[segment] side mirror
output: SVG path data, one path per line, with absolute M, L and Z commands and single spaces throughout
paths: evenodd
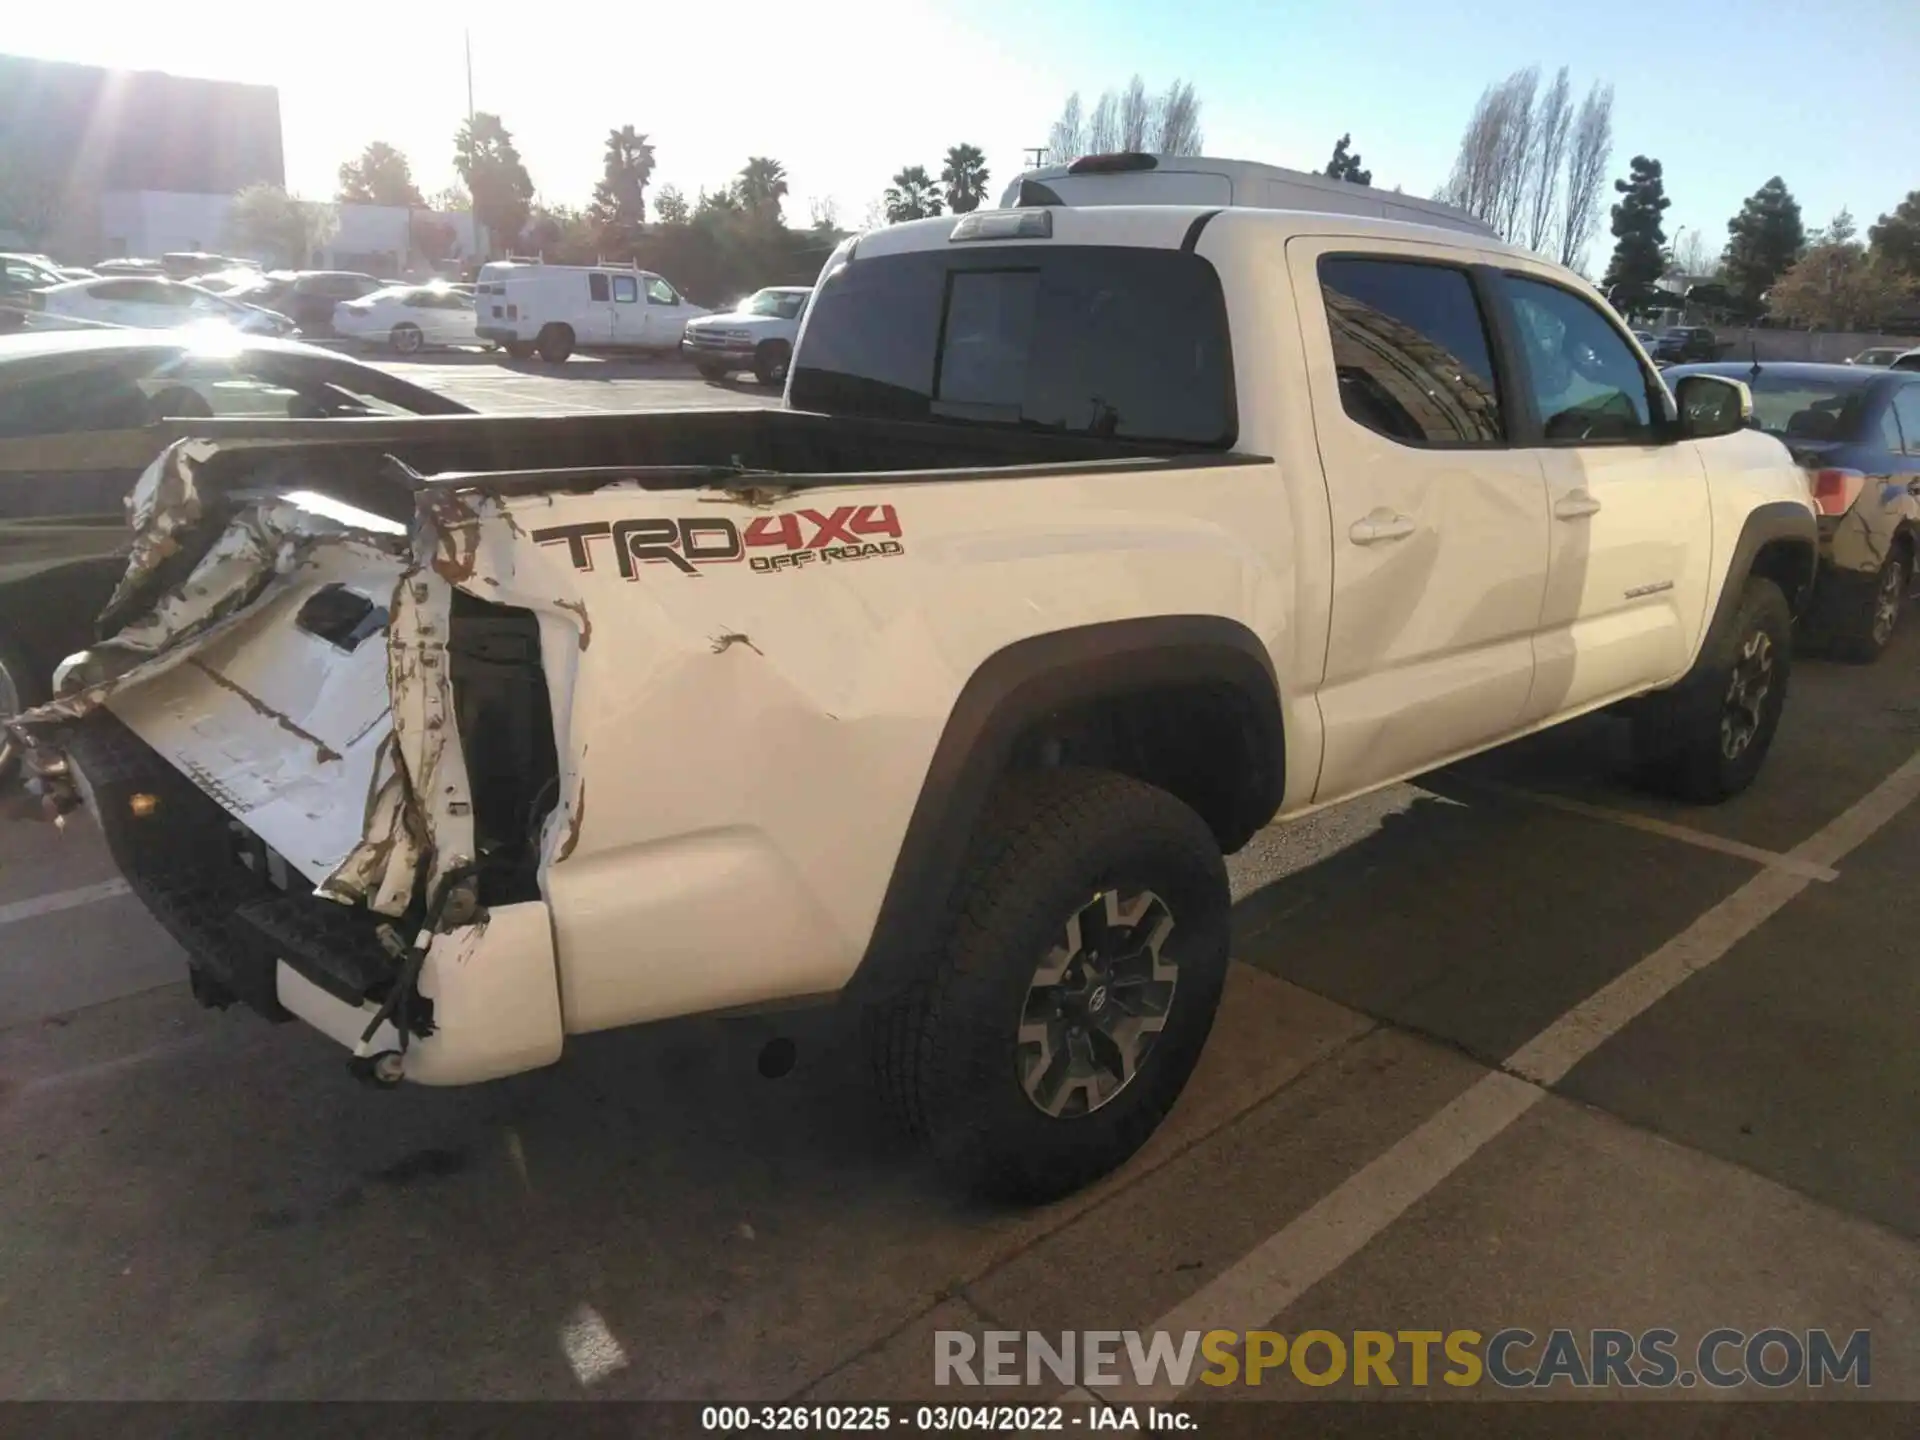
M 1750 425 L 1753 417 L 1753 399 L 1749 386 L 1743 381 L 1716 375 L 1690 375 L 1680 379 L 1674 389 L 1683 437 L 1691 439 L 1707 439 L 1731 434 Z

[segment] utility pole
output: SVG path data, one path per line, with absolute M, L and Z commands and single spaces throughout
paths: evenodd
M 463 30 L 467 87 L 467 131 L 470 159 L 478 157 L 474 127 L 475 113 L 473 95 L 473 80 L 470 26 Z M 476 211 L 471 210 L 474 239 L 474 245 L 482 262 L 487 256 L 489 248 L 486 242 L 484 229 Z M 470 208 L 473 202 L 472 184 L 470 176 L 468 182 Z

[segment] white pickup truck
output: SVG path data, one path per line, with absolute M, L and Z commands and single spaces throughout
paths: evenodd
M 883 1092 L 963 1184 L 1029 1199 L 1066 1192 L 1123 1162 L 1168 1112 L 1207 1039 L 1228 965 L 1229 892 L 1222 858 L 1267 824 L 1622 701 L 1651 780 L 1702 802 L 1740 791 L 1761 766 L 1787 694 L 1791 616 L 1813 578 L 1817 530 L 1805 480 L 1778 441 L 1743 426 L 1749 397 L 1737 381 L 1689 378 L 1674 395 L 1590 287 L 1532 255 L 1468 234 L 1337 215 L 1160 206 L 976 212 L 869 233 L 833 254 L 806 315 L 782 410 L 225 425 L 173 447 L 136 491 L 134 556 L 96 647 L 63 666 L 57 699 L 19 724 L 50 804 L 90 802 L 133 889 L 186 947 L 200 997 L 303 1019 L 343 1044 L 369 1079 L 462 1084 L 554 1063 L 576 1033 L 826 996 L 859 1010 Z

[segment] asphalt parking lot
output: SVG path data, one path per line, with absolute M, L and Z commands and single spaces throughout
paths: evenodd
M 0 1398 L 643 1398 L 856 1401 L 932 1398 L 935 1331 L 1269 1327 L 1281 1331 L 1576 1329 L 1871 1331 L 1871 1397 L 1920 1401 L 1920 971 L 1906 924 L 1920 809 L 1920 623 L 1870 669 L 1803 659 L 1769 766 L 1752 792 L 1709 812 L 1655 802 L 1628 784 L 1619 723 L 1596 717 L 1259 836 L 1235 861 L 1237 965 L 1202 1067 L 1170 1121 L 1126 1170 L 1086 1193 L 1030 1213 L 956 1201 L 878 1121 L 856 1058 L 823 1015 L 785 1021 L 800 1063 L 777 1082 L 755 1069 L 772 1020 L 696 1021 L 578 1039 L 558 1068 L 468 1090 L 371 1092 L 348 1078 L 343 1053 L 304 1029 L 196 1007 L 177 951 L 122 888 L 88 822 L 55 832 L 8 795 L 0 822 Z M 487 359 L 394 365 L 485 408 L 768 403 L 767 393 L 578 359 L 533 381 Z M 1422 1397 L 1484 1396 L 1435 1384 Z

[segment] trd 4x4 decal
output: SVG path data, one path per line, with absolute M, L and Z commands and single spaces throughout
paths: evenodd
M 640 564 L 668 563 L 697 578 L 699 565 L 747 562 L 756 573 L 904 554 L 900 521 L 892 504 L 840 506 L 829 512 L 811 509 L 755 517 L 742 529 L 730 518 L 710 516 L 680 519 L 653 518 L 610 522 L 590 522 L 535 529 L 531 538 L 540 545 L 566 544 L 574 569 L 590 573 L 595 568 L 594 540 L 609 539 L 619 575 L 626 580 L 636 580 Z

